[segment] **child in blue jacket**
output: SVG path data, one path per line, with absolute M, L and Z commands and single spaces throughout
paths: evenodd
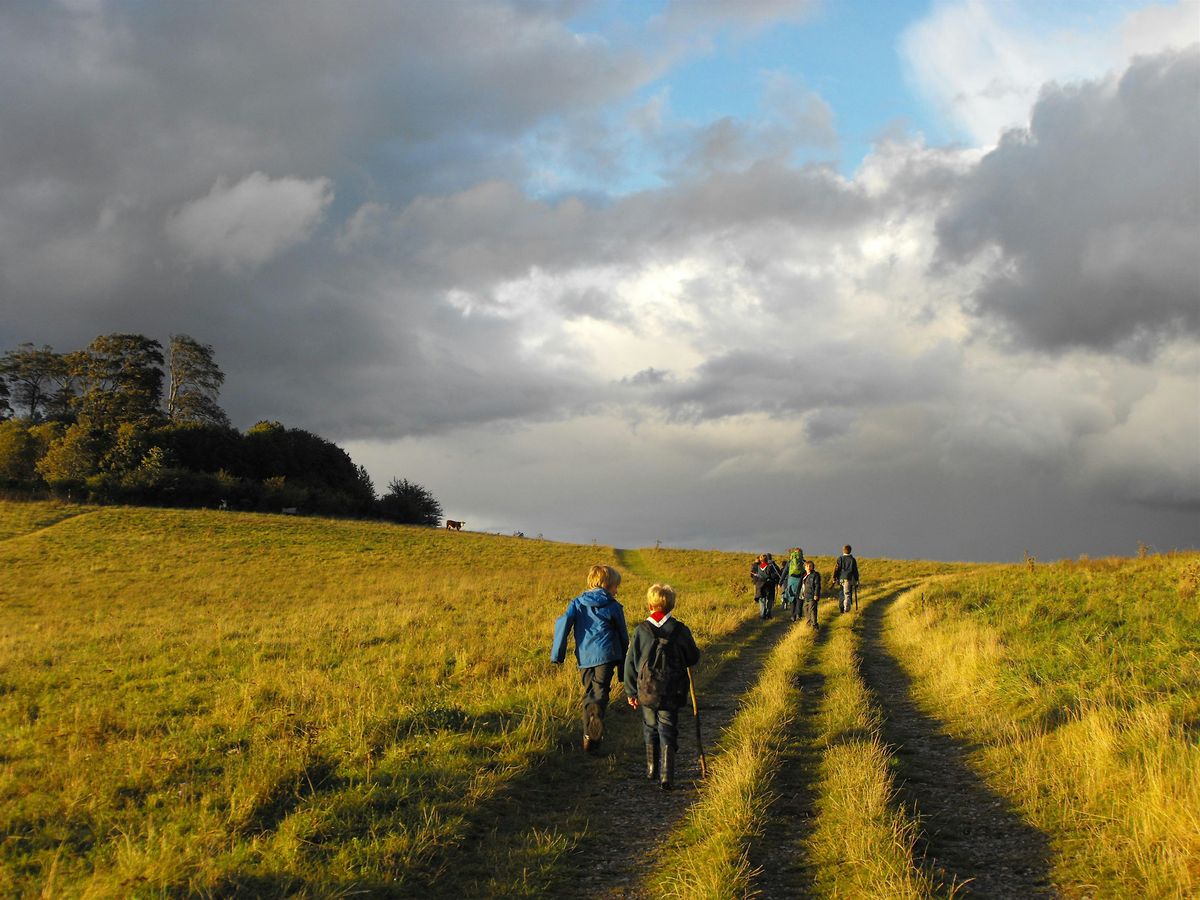
M 593 750 L 602 740 L 604 728 L 603 722 L 609 699 L 612 676 L 625 659 L 629 641 L 624 611 L 615 598 L 621 579 L 620 573 L 612 567 L 597 564 L 590 569 L 587 582 L 589 590 L 572 600 L 556 622 L 550 660 L 558 665 L 565 660 L 568 632 L 574 633 L 575 653 L 581 674 L 584 733 L 582 745 L 585 752 Z

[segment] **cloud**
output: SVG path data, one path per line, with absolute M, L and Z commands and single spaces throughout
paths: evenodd
M 662 17 L 661 22 L 667 31 L 676 32 L 706 31 L 715 28 L 730 28 L 749 31 L 784 22 L 801 22 L 811 17 L 819 7 L 819 0 L 742 0 L 736 3 L 729 3 L 722 0 L 672 0 Z
M 992 147 L 1008 128 L 1028 126 L 1029 113 L 1044 85 L 1097 79 L 1125 69 L 1136 55 L 1159 53 L 1166 49 L 1181 49 L 1197 40 L 1196 4 L 1185 0 L 1173 6 L 1157 5 L 1134 11 L 1115 27 L 1106 27 L 1109 16 L 1102 14 L 1084 18 L 1066 15 L 1070 10 L 1031 0 L 943 0 L 933 5 L 930 13 L 906 29 L 898 44 L 909 82 L 978 146 Z
M 1195 163 L 1200 131 L 1194 105 L 1200 93 L 1200 45 L 1187 50 L 1138 59 L 1118 81 L 1089 82 L 1069 87 L 1048 86 L 1034 109 L 1029 130 L 1010 132 L 962 183 L 952 206 L 939 221 L 938 232 L 943 259 L 959 264 L 991 257 L 989 274 L 972 297 L 980 314 L 1010 327 L 1020 342 L 1043 348 L 1085 346 L 1143 352 L 1160 336 L 1181 331 L 1200 334 L 1200 263 L 1194 249 L 1200 245 L 1200 170 Z
M 657 76 L 778 21 L 803 22 L 813 3 L 677 4 L 643 37 L 599 24 L 575 2 L 327 3 L 308 1 L 155 6 L 110 0 L 71 7 L 18 0 L 0 6 L 0 218 L 0 338 L 72 349 L 110 330 L 191 334 L 214 345 L 227 377 L 224 403 L 239 426 L 272 417 L 345 443 L 381 485 L 397 474 L 426 484 L 462 519 L 557 537 L 760 547 L 852 542 L 872 553 L 1013 558 L 1048 546 L 1132 549 L 1131 523 L 1153 525 L 1136 537 L 1167 546 L 1197 494 L 1195 404 L 1199 346 L 1186 288 L 1195 271 L 1194 114 L 1194 63 L 1188 53 L 1143 58 L 1125 77 L 1066 83 L 1053 48 L 1040 43 L 1019 91 L 1025 130 L 980 148 L 927 145 L 921 137 L 882 139 L 853 174 L 802 159 L 838 148 L 837 113 L 800 75 L 760 71 L 758 99 L 732 117 L 680 117 Z M 1114 38 L 1153 52 L 1174 22 L 1148 16 Z M 965 85 L 986 132 L 986 83 L 1007 57 L 998 52 Z M 1004 28 L 1016 27 L 992 5 L 975 4 Z
M 213 263 L 230 273 L 257 268 L 290 247 L 307 240 L 333 199 L 333 184 L 327 177 L 309 180 L 287 177 L 272 179 L 261 172 L 256 172 L 234 184 L 220 177 L 207 195 L 185 204 L 165 221 L 166 236 L 192 261 Z

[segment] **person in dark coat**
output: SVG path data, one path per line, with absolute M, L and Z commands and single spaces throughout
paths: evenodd
M 678 747 L 678 710 L 687 701 L 688 683 L 687 669 L 699 662 L 700 652 L 688 627 L 672 616 L 677 594 L 670 585 L 654 584 L 647 592 L 648 618 L 635 629 L 625 660 L 624 671 L 624 686 L 629 706 L 642 711 L 646 753 L 646 773 L 649 780 L 658 779 L 662 790 L 670 790 L 673 785 L 675 758 Z M 639 699 L 639 678 L 655 644 L 661 639 L 668 641 L 671 648 L 666 653 L 670 674 L 670 689 L 652 705 Z
M 847 544 L 843 548 L 843 553 L 837 560 L 833 575 L 833 580 L 840 585 L 842 593 L 840 612 L 849 612 L 859 583 L 859 571 L 856 559 L 851 553 L 851 546 Z
M 615 598 L 621 579 L 620 572 L 610 566 L 596 565 L 590 569 L 587 582 L 589 590 L 572 600 L 556 622 L 550 661 L 560 665 L 565 659 L 568 634 L 574 635 L 575 653 L 581 674 L 584 733 L 582 745 L 585 752 L 594 750 L 603 738 L 605 714 L 608 706 L 611 680 L 625 658 L 629 644 L 629 640 L 624 610 Z
M 815 564 L 809 559 L 805 564 L 805 574 L 799 587 L 799 596 L 792 620 L 796 621 L 800 616 L 801 603 L 803 607 L 803 615 L 810 626 L 814 629 L 818 628 L 817 617 L 817 608 L 821 593 L 821 575 L 815 571 Z
M 770 553 L 760 555 L 751 567 L 750 575 L 755 585 L 755 598 L 760 607 L 760 618 L 765 619 L 771 618 L 775 595 L 775 590 L 779 582 L 781 573 L 778 566 L 774 562 Z

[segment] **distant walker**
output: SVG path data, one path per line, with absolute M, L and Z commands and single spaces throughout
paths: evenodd
M 448 519 L 447 518 L 445 528 L 449 530 L 461 531 L 463 526 L 466 524 L 465 521 L 460 521 Z

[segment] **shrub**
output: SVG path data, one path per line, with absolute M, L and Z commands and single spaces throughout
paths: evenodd
M 390 483 L 387 493 L 376 503 L 379 516 L 398 523 L 437 526 L 443 514 L 441 505 L 426 488 L 405 479 L 393 479 Z

